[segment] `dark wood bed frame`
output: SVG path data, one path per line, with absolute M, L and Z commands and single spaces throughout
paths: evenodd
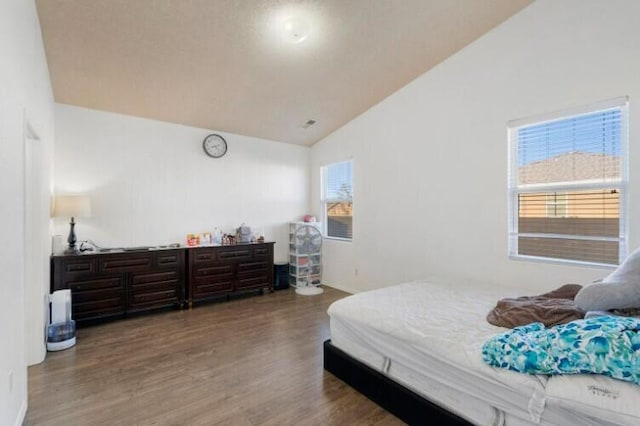
M 331 373 L 403 421 L 411 425 L 422 425 L 426 424 L 443 425 L 473 425 L 467 421 L 419 395 L 377 371 L 362 363 L 331 344 L 329 339 L 324 344 L 324 369 Z

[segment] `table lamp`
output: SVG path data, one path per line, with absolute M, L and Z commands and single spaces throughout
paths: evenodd
M 77 254 L 75 229 L 75 217 L 91 217 L 91 211 L 90 198 L 85 195 L 62 195 L 55 197 L 54 206 L 54 216 L 59 217 L 71 217 L 70 222 L 70 232 L 67 240 L 69 245 L 64 254 Z

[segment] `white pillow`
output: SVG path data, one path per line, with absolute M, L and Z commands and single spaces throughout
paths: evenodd
M 623 263 L 619 265 L 617 269 L 603 279 L 602 283 L 627 282 L 640 284 L 640 248 L 638 248 L 630 254 Z
M 579 291 L 574 300 L 576 306 L 585 312 L 618 309 L 635 308 L 640 307 L 640 283 L 620 282 L 614 283 L 595 283 L 585 286 Z
M 638 248 L 626 258 L 624 262 L 614 271 L 606 277 L 599 283 L 593 283 L 582 288 L 575 297 L 575 304 L 581 309 L 585 311 L 633 308 L 640 308 L 640 248 Z

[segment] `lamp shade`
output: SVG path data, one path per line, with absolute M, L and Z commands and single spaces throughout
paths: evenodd
M 91 207 L 90 198 L 85 195 L 63 195 L 59 196 L 56 196 L 54 202 L 54 210 L 53 215 L 57 217 L 91 217 Z

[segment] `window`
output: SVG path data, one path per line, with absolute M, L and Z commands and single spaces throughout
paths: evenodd
M 353 218 L 353 208 L 352 161 L 333 164 L 323 167 L 321 171 L 322 181 L 322 190 L 323 220 L 325 233 L 325 237 L 346 240 L 352 240 Z
M 540 258 L 571 262 L 617 265 L 626 255 L 626 212 L 627 178 L 626 155 L 628 142 L 627 127 L 627 98 L 617 98 L 591 107 L 530 119 L 517 120 L 509 123 L 510 155 L 509 186 L 509 255 L 518 258 Z
M 567 217 L 567 203 L 568 193 L 561 193 L 555 192 L 553 193 L 546 194 L 546 217 Z

